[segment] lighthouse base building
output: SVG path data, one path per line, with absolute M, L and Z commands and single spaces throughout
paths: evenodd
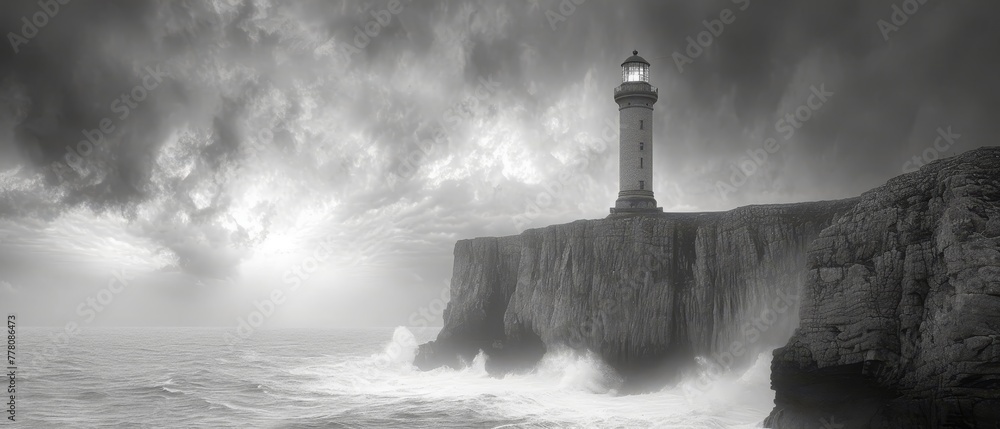
M 622 64 L 623 75 L 622 82 L 614 91 L 614 98 L 619 107 L 619 148 L 620 152 L 619 167 L 619 180 L 620 190 L 614 207 L 611 208 L 611 214 L 661 213 L 663 208 L 657 207 L 652 188 L 653 155 L 652 134 L 653 126 L 652 119 L 653 107 L 659 97 L 657 88 L 649 84 L 649 63 L 633 51 L 633 55 Z

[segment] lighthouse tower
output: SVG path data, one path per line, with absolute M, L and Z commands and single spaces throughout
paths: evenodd
M 652 118 L 653 106 L 658 98 L 657 88 L 649 84 L 649 63 L 633 50 L 633 55 L 622 62 L 622 83 L 614 91 L 614 99 L 619 106 L 620 146 L 619 184 L 620 190 L 615 205 L 611 210 L 611 214 L 647 213 L 662 212 L 662 208 L 657 207 L 652 190 L 653 153 L 652 134 Z

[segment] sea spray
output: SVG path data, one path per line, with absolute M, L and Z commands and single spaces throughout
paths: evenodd
M 499 377 L 490 376 L 485 369 L 487 356 L 481 351 L 460 369 L 440 368 L 429 371 L 419 371 L 405 358 L 416 349 L 410 328 L 396 328 L 394 332 L 386 331 L 381 343 L 373 346 L 368 354 L 346 359 L 330 360 L 305 372 L 295 372 L 299 376 L 316 375 L 318 391 L 337 398 L 354 398 L 365 403 L 381 404 L 386 410 L 399 409 L 417 413 L 428 412 L 427 408 L 448 407 L 452 404 L 463 404 L 461 413 L 473 413 L 484 426 L 497 427 L 506 424 L 523 424 L 527 422 L 550 427 L 659 427 L 721 428 L 750 427 L 764 418 L 773 398 L 768 387 L 769 355 L 763 354 L 749 371 L 712 381 L 710 391 L 696 390 L 702 397 L 691 397 L 681 384 L 648 394 L 632 395 L 619 394 L 623 379 L 595 353 L 567 348 L 549 350 L 530 372 Z
M 543 377 L 557 382 L 557 386 L 562 390 L 570 390 L 601 394 L 616 394 L 621 386 L 622 378 L 609 366 L 591 351 L 581 352 L 566 348 L 548 352 L 542 359 L 536 372 L 530 376 Z
M 752 365 L 747 370 L 734 372 L 730 370 L 720 373 L 712 371 L 712 364 L 709 359 L 702 357 L 696 357 L 697 367 L 695 372 L 687 374 L 678 386 L 666 387 L 663 391 L 676 391 L 681 392 L 689 406 L 696 407 L 721 403 L 747 401 L 763 404 L 764 408 L 774 399 L 773 391 L 766 395 L 760 395 L 759 386 L 768 386 L 770 373 L 771 351 L 767 351 L 759 354 Z

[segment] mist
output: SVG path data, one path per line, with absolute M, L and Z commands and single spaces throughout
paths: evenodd
M 635 49 L 652 63 L 650 81 L 661 93 L 654 115 L 654 190 L 665 211 L 720 211 L 751 204 L 824 200 L 855 196 L 930 161 L 994 143 L 1000 86 L 987 64 L 997 63 L 998 27 L 991 22 L 1000 7 L 991 3 L 928 1 L 900 13 L 902 2 L 861 0 L 806 4 L 792 1 L 631 2 L 559 1 L 421 3 L 408 1 L 270 1 L 154 2 L 77 0 L 70 2 L 7 2 L 0 26 L 8 44 L 0 48 L 0 307 L 16 311 L 27 326 L 237 326 L 258 311 L 265 327 L 439 325 L 450 279 L 455 241 L 471 237 L 513 235 L 529 228 L 605 216 L 617 193 L 618 156 L 613 88 L 620 82 L 620 63 Z

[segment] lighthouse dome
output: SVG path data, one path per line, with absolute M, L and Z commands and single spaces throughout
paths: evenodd
M 633 55 L 627 58 L 622 64 L 622 66 L 623 66 L 628 63 L 640 63 L 644 64 L 648 66 L 650 63 L 640 56 L 638 54 L 637 50 L 633 50 Z

